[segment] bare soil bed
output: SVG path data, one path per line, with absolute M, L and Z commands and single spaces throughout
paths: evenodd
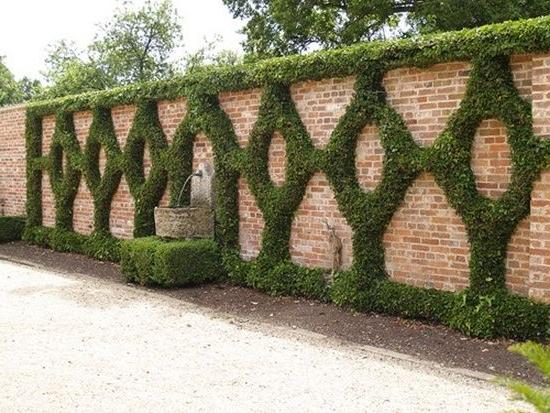
M 447 367 L 473 370 L 494 375 L 504 375 L 524 379 L 534 383 L 542 383 L 542 376 L 531 366 L 520 357 L 506 350 L 513 342 L 509 340 L 484 340 L 470 338 L 443 326 L 370 313 L 355 313 L 331 304 L 290 297 L 272 297 L 257 291 L 226 284 L 214 284 L 190 288 L 170 290 L 156 290 L 157 292 L 217 311 L 279 326 L 304 329 L 350 343 L 372 346 L 401 353 L 437 363 Z M 60 253 L 19 242 L 0 244 L 0 258 L 61 272 L 76 273 L 123 283 L 119 265 L 94 260 L 81 255 Z

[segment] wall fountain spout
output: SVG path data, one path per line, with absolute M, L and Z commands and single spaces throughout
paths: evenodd
M 215 221 L 213 204 L 214 194 L 212 190 L 212 183 L 214 175 L 213 168 L 207 163 L 201 163 L 195 171 L 186 178 L 180 190 L 175 206 L 167 207 L 156 207 L 154 211 L 156 235 L 160 237 L 178 239 L 209 238 L 213 236 Z M 182 206 L 182 198 L 189 184 L 191 191 L 189 205 Z M 192 180 L 193 176 L 200 179 Z
M 203 174 L 202 170 L 197 170 L 188 176 L 183 185 L 178 197 L 175 207 L 181 207 L 181 199 L 186 188 L 188 184 L 192 177 L 197 177 L 202 178 Z

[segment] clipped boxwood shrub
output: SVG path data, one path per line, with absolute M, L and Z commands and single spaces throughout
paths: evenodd
M 223 269 L 219 249 L 214 241 L 208 239 L 192 240 L 165 241 L 155 237 L 145 237 L 123 242 L 121 250 L 121 265 L 123 274 L 126 280 L 144 285 L 154 285 L 164 287 L 181 287 L 195 285 L 220 279 L 223 273 Z
M 185 240 L 160 243 L 155 251 L 154 264 L 154 271 L 151 277 L 153 282 L 164 287 L 179 287 L 195 285 L 220 279 L 223 273 L 221 262 L 221 256 L 218 247 L 214 241 L 207 239 L 200 239 L 196 240 Z
M 385 279 L 374 281 L 367 285 L 357 288 L 358 282 L 362 277 L 354 270 L 341 272 L 336 276 L 331 289 L 331 298 L 336 304 L 353 308 L 359 311 L 373 311 L 410 318 L 442 322 L 448 319 L 452 309 L 454 294 L 449 292 L 433 289 L 426 289 L 398 283 Z
M 25 217 L 0 216 L 0 243 L 12 241 L 21 240 L 22 236 L 25 226 Z
M 271 267 L 268 260 L 263 262 L 259 260 L 247 262 L 242 260 L 237 254 L 231 253 L 226 253 L 223 258 L 224 267 L 227 272 L 227 277 L 229 281 L 235 284 L 258 289 L 268 294 L 276 296 L 283 295 L 298 296 L 326 301 L 330 300 L 329 287 L 325 279 L 325 275 L 326 271 L 322 269 L 301 267 L 287 260 L 277 264 Z
M 121 253 L 121 269 L 123 275 L 128 282 L 138 283 L 142 285 L 149 285 L 153 284 L 152 277 L 153 279 L 155 253 L 158 247 L 162 244 L 161 240 L 155 237 L 146 237 L 122 242 Z
M 259 289 L 273 295 L 284 295 L 299 296 L 324 300 L 328 299 L 328 287 L 324 278 L 324 271 L 320 269 L 313 269 L 300 267 L 289 261 L 284 261 L 262 273 L 251 273 L 255 275 L 255 280 L 249 281 L 252 285 L 256 285 Z

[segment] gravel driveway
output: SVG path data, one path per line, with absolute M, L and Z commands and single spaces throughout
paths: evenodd
M 286 411 L 393 412 L 497 412 L 526 406 L 510 400 L 505 389 L 434 366 L 395 359 L 298 330 L 286 330 L 227 317 L 154 292 L 76 275 L 60 274 L 0 261 L 0 412 L 38 411 L 121 412 L 282 412 Z

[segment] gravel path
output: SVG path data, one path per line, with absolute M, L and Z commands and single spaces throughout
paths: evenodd
M 218 315 L 190 304 L 145 290 L 75 275 L 69 276 L 0 261 L 0 412 L 39 411 L 120 412 L 165 411 L 245 412 L 322 411 L 363 412 L 496 412 L 526 406 L 511 400 L 505 389 L 442 369 L 382 356 L 360 348 L 341 345 L 325 338 L 297 330 L 285 330 Z

